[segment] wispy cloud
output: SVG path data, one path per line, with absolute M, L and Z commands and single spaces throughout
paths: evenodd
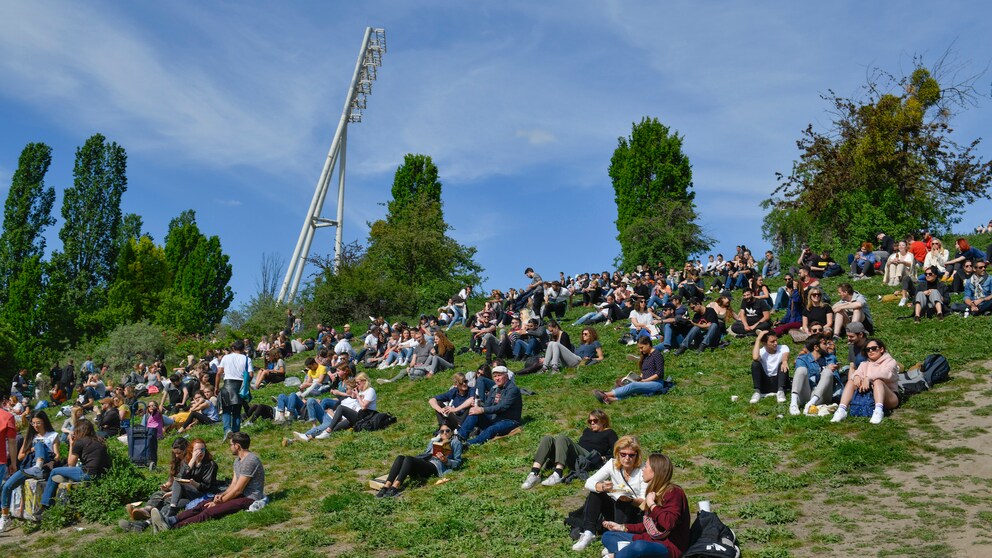
M 556 137 L 549 131 L 541 129 L 520 129 L 516 131 L 516 137 L 520 138 L 524 138 L 532 145 L 541 145 L 551 143 L 556 141 Z
M 215 203 L 225 206 L 232 207 L 238 207 L 243 205 L 243 202 L 241 200 L 233 199 L 215 199 Z

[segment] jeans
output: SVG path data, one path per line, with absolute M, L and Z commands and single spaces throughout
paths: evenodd
M 788 309 L 789 299 L 790 297 L 786 291 L 785 287 L 780 287 L 777 292 L 774 305 L 772 309 L 773 313 L 775 311 L 784 310 Z
M 606 320 L 606 316 L 600 311 L 593 311 L 595 312 L 590 312 L 582 316 L 572 324 L 573 326 L 593 324 Z
M 681 344 L 684 340 L 686 336 L 684 334 L 676 333 L 673 325 L 669 323 L 665 323 L 663 326 L 663 342 L 654 348 L 661 350 L 670 349 L 676 344 Z
M 519 339 L 513 344 L 513 354 L 515 359 L 521 359 L 525 356 L 532 356 L 538 339 L 534 337 L 528 337 L 527 340 Z
M 466 320 L 465 314 L 465 310 L 463 305 L 455 304 L 450 307 L 454 310 L 454 315 L 452 321 L 448 325 L 446 329 L 448 330 L 456 324 L 460 322 L 464 325 Z
M 316 422 L 320 422 L 322 416 L 326 416 L 326 411 L 329 409 L 333 409 L 339 404 L 339 400 L 335 398 L 328 398 L 321 400 L 314 398 L 306 400 L 306 411 L 308 419 Z
M 18 487 L 22 486 L 29 477 L 23 473 L 23 469 L 18 469 L 4 482 L 0 496 L 0 508 L 9 509 L 13 491 Z M 6 465 L 4 465 L 5 471 L 6 469 Z
M 507 419 L 499 419 L 494 415 L 469 415 L 465 420 L 459 430 L 459 434 L 464 440 L 477 425 L 481 430 L 479 435 L 465 443 L 469 445 L 479 445 L 483 444 L 495 436 L 504 435 L 508 433 L 518 426 L 519 422 Z
M 602 537 L 602 543 L 605 548 L 617 558 L 651 557 L 658 558 L 668 558 L 670 554 L 668 549 L 664 544 L 655 542 L 640 540 L 634 541 L 632 533 L 616 531 L 606 531 Z M 618 546 L 620 542 L 626 542 L 631 543 L 622 550 L 618 550 Z
M 647 303 L 647 307 L 650 308 L 657 306 L 663 306 L 668 303 L 668 294 L 666 293 L 660 298 L 656 295 L 652 295 L 649 299 Z
M 320 415 L 310 415 L 312 420 L 319 420 L 319 424 L 308 430 L 305 434 L 309 437 L 315 437 L 322 432 L 329 430 L 333 424 L 333 416 L 325 411 L 322 411 Z
M 667 393 L 669 387 L 665 382 L 659 381 L 653 381 L 649 382 L 632 382 L 613 390 L 613 395 L 619 399 L 636 395 L 642 395 L 649 396 Z
M 75 482 L 88 481 L 93 477 L 83 471 L 81 467 L 57 467 L 52 470 L 44 490 L 41 501 L 42 506 L 49 507 L 58 487 L 59 483 L 54 480 L 56 476 L 61 476 L 67 481 Z
M 698 338 L 702 337 L 701 347 L 715 347 L 719 342 L 721 331 L 719 324 L 711 324 L 708 329 L 704 330 L 698 326 L 693 326 L 682 342 L 681 346 L 688 348 L 695 344 Z
M 241 424 L 241 415 L 242 407 L 240 404 L 235 406 L 227 406 L 223 407 L 222 421 L 225 434 L 229 432 L 239 432 Z
M 276 410 L 280 412 L 289 411 L 295 419 L 299 419 L 300 413 L 304 407 L 303 399 L 296 393 L 290 394 L 279 394 L 277 397 L 277 405 Z

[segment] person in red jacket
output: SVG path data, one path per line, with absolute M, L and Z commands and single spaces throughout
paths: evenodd
M 645 513 L 640 523 L 620 524 L 605 520 L 602 525 L 608 530 L 601 538 L 610 558 L 632 558 L 642 556 L 680 558 L 690 545 L 690 516 L 687 498 L 682 488 L 671 482 L 673 466 L 669 458 L 662 454 L 656 453 L 650 455 L 642 470 L 642 478 L 647 484 L 643 506 Z M 624 542 L 629 543 L 620 550 L 619 545 Z

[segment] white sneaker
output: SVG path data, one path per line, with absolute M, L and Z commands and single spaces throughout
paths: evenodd
M 610 552 L 608 548 L 604 547 L 601 551 L 601 556 L 604 558 L 605 558 L 610 555 Z
M 5 532 L 11 530 L 13 527 L 13 521 L 10 515 L 4 515 L 0 517 L 0 532 Z
M 884 417 L 884 408 L 876 406 L 871 417 L 869 422 L 872 424 L 880 424 Z
M 784 391 L 778 391 L 776 395 L 777 402 L 781 404 L 782 403 L 786 403 L 787 400 Z
M 761 397 L 761 393 L 755 392 L 750 399 L 750 404 L 756 404 L 760 401 Z
M 791 403 L 789 410 L 789 414 L 793 416 L 797 416 L 801 414 L 801 412 L 797 404 L 793 403 L 792 405 Z
M 274 417 L 273 422 L 276 424 L 281 424 L 285 423 L 285 416 L 283 411 L 278 411 L 277 409 L 274 413 Z
M 840 422 L 847 418 L 848 414 L 846 409 L 842 407 L 838 407 L 838 408 L 831 420 L 832 423 Z
M 540 480 L 540 475 L 530 472 L 524 482 L 521 485 L 521 489 L 528 490 L 535 486 Z
M 327 439 L 331 437 L 331 433 L 325 430 L 320 433 L 316 435 L 314 439 L 322 440 Z
M 587 548 L 590 543 L 596 539 L 595 534 L 590 531 L 583 531 L 576 543 L 573 544 L 572 549 L 576 551 L 581 551 Z
M 309 441 L 309 438 L 304 434 L 299 432 L 293 431 L 293 436 L 298 440 L 305 442 Z
M 554 472 L 547 478 L 541 482 L 542 486 L 550 487 L 559 484 L 562 480 L 561 474 Z

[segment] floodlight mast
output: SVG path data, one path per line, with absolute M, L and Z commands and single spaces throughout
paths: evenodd
M 366 107 L 367 98 L 372 92 L 372 83 L 377 77 L 377 68 L 381 66 L 382 56 L 386 52 L 385 29 L 367 27 L 363 39 L 355 69 L 341 116 L 295 248 L 279 293 L 278 302 L 291 303 L 296 296 L 316 229 L 321 227 L 336 226 L 334 267 L 336 271 L 342 258 L 346 148 L 348 124 L 362 122 L 362 112 Z M 338 186 L 336 219 L 332 220 L 320 217 L 327 194 L 328 188 L 335 165 L 338 169 Z

